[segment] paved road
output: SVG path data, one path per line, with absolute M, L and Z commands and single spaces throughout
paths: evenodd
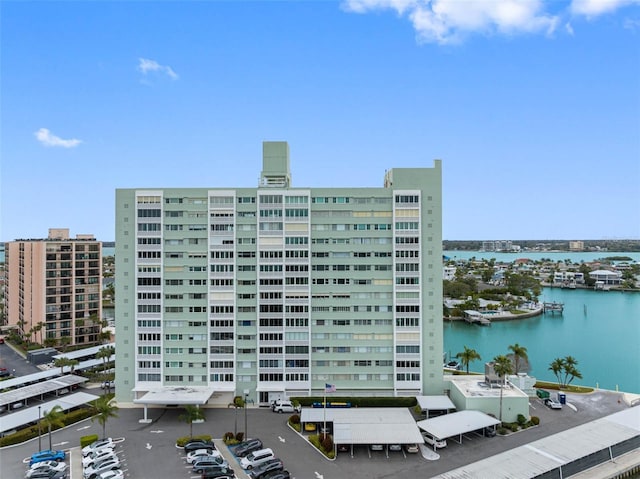
M 619 400 L 620 394 L 609 392 L 598 392 L 588 395 L 568 395 L 568 399 L 578 411 L 566 407 L 559 411 L 548 409 L 536 399 L 532 400 L 531 414 L 541 417 L 541 425 L 506 437 L 484 438 L 473 436 L 464 439 L 461 445 L 449 439 L 447 448 L 438 451 L 440 458 L 434 461 L 425 459 L 421 454 L 390 453 L 388 458 L 384 452 L 370 453 L 366 447 L 357 447 L 353 459 L 348 453 L 340 454 L 335 461 L 328 461 L 286 425 L 287 415 L 276 414 L 267 409 L 253 408 L 247 410 L 248 436 L 258 437 L 279 456 L 296 479 L 353 479 L 430 477 L 558 432 L 626 408 Z M 142 409 L 120 409 L 118 418 L 107 422 L 106 435 L 125 439 L 118 447 L 127 478 L 159 479 L 193 479 L 197 477 L 185 463 L 183 451 L 175 448 L 175 438 L 189 434 L 189 426 L 178 419 L 182 409 L 151 409 L 148 416 L 154 420 L 151 424 L 139 424 L 143 414 Z M 244 410 L 224 409 L 205 409 L 206 423 L 193 425 L 194 434 L 206 433 L 218 438 L 228 431 L 233 432 L 237 420 L 238 431 L 244 431 Z M 25 468 L 21 461 L 37 449 L 37 438 L 26 444 L 0 450 L 3 478 L 23 477 Z M 101 425 L 88 420 L 52 434 L 54 447 L 67 448 L 79 445 L 79 436 L 87 434 L 102 434 Z M 43 445 L 49 443 L 44 435 Z

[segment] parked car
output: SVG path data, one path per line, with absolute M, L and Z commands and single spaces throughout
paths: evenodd
M 94 463 L 99 462 L 108 458 L 111 458 L 116 456 L 115 450 L 108 447 L 104 447 L 106 448 L 99 449 L 95 451 L 90 453 L 82 458 L 82 464 L 84 468 Z
M 202 460 L 211 457 L 219 457 L 222 455 L 218 451 L 211 449 L 198 449 L 188 453 L 186 459 L 187 463 L 192 464 L 198 461 L 198 460 Z
M 36 463 L 46 461 L 64 461 L 65 457 L 65 452 L 61 450 L 42 450 L 32 455 L 30 461 L 30 466 Z
M 113 469 L 120 469 L 120 463 L 117 458 L 113 458 L 89 466 L 84 469 L 83 474 L 83 479 L 93 479 L 97 478 L 99 474 L 109 471 Z
M 46 473 L 48 478 L 56 474 L 54 473 L 64 472 L 66 473 L 67 469 L 67 465 L 65 462 L 53 461 L 43 461 L 33 464 L 27 471 L 25 475 L 25 479 L 30 479 Z
M 447 446 L 447 444 L 446 440 L 443 440 L 436 438 L 430 434 L 426 433 L 422 433 L 426 443 L 434 447 L 434 449 L 441 448 L 443 448 Z
M 82 450 L 82 455 L 85 456 L 100 449 L 107 448 L 114 449 L 115 445 L 111 437 L 106 439 L 98 440 L 86 446 Z
M 97 479 L 124 479 L 124 472 L 120 469 L 113 469 L 102 473 L 97 476 Z
M 114 381 L 107 380 L 102 382 L 101 387 L 103 389 L 112 389 L 116 386 L 115 385 Z
M 202 473 L 206 470 L 219 468 L 223 468 L 228 469 L 229 465 L 223 457 L 219 455 L 220 456 L 212 456 L 204 458 L 199 459 L 193 463 L 193 472 L 197 474 Z
M 43 461 L 35 463 L 30 466 L 30 470 L 44 469 L 45 470 L 53 469 L 59 471 L 66 470 L 68 465 L 64 462 L 55 460 L 49 460 L 47 461 Z
M 214 443 L 211 441 L 197 439 L 199 440 L 193 440 L 186 443 L 184 447 L 185 452 L 190 452 L 199 449 L 209 449 L 216 450 Z
M 289 471 L 285 470 L 280 470 L 282 471 L 275 471 L 268 473 L 263 477 L 260 479 L 290 479 L 290 475 Z
M 208 463 L 206 464 L 196 464 L 193 469 L 193 473 L 200 474 L 208 478 L 212 478 L 225 477 L 229 476 L 233 477 L 235 473 L 226 463 L 221 465 L 217 464 Z
M 35 470 L 29 477 L 29 479 L 68 479 L 68 470 L 63 471 L 45 470 Z
M 486 437 L 495 437 L 496 435 L 496 429 L 493 427 L 485 427 L 483 430 L 483 432 Z
M 408 453 L 414 454 L 419 452 L 419 448 L 418 444 L 414 443 L 410 444 L 405 444 L 405 451 Z
M 243 457 L 252 452 L 263 448 L 263 442 L 259 439 L 251 439 L 241 443 L 236 446 L 233 450 L 234 455 L 238 457 Z
M 562 404 L 559 402 L 549 397 L 544 400 L 544 404 L 548 407 L 552 409 L 562 409 Z
M 382 451 L 384 448 L 385 447 L 381 444 L 371 444 L 369 447 L 371 451 Z
M 255 467 L 248 472 L 248 475 L 253 479 L 261 479 L 270 472 L 275 471 L 284 470 L 284 464 L 282 460 L 278 458 L 273 458 Z
M 271 448 L 264 448 L 252 452 L 246 456 L 241 459 L 240 464 L 243 469 L 248 470 L 252 469 L 257 466 L 269 460 L 274 458 L 274 454 Z
M 392 444 L 390 445 L 389 446 L 389 451 L 399 452 L 402 451 L 402 446 L 399 444 Z
M 272 406 L 272 411 L 279 413 L 291 413 L 300 411 L 300 406 L 294 406 L 292 402 L 283 400 L 276 400 Z
M 233 470 L 229 468 L 221 468 L 217 469 L 213 469 L 205 470 L 202 474 L 202 479 L 234 479 L 236 478 L 235 474 Z

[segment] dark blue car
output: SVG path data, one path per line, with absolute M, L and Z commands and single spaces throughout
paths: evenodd
M 30 465 L 40 462 L 49 460 L 60 461 L 65 461 L 65 452 L 61 450 L 43 450 L 32 455 L 30 461 Z

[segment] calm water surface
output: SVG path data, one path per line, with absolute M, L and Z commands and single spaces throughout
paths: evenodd
M 547 314 L 529 319 L 495 322 L 490 326 L 470 325 L 464 322 L 444 322 L 444 352 L 453 355 L 463 350 L 465 345 L 476 350 L 482 357 L 482 361 L 471 363 L 470 370 L 482 371 L 484 362 L 500 354 L 509 354 L 508 346 L 517 343 L 527 348 L 531 369 L 530 374 L 540 379 L 556 381 L 555 375 L 547 368 L 555 358 L 571 355 L 578 360 L 578 370 L 584 375 L 582 380 L 575 379 L 574 383 L 614 390 L 618 387 L 622 391 L 640 393 L 640 293 L 625 293 L 609 291 L 575 290 L 552 288 L 544 288 L 540 301 L 557 301 L 565 304 L 564 314 Z

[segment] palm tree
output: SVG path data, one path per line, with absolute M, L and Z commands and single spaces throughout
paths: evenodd
M 469 363 L 476 360 L 481 360 L 480 354 L 474 349 L 468 348 L 465 344 L 464 351 L 457 353 L 456 357 L 460 359 L 462 365 L 466 367 L 466 373 L 469 374 Z
M 114 398 L 105 395 L 97 398 L 94 403 L 94 407 L 96 414 L 92 417 L 92 421 L 96 419 L 98 420 L 99 424 L 101 424 L 103 429 L 103 438 L 106 438 L 106 423 L 110 418 L 114 418 L 118 417 L 117 410 L 119 409 L 115 403 Z
M 63 427 L 65 424 L 63 420 L 64 414 L 61 405 L 55 405 L 51 410 L 47 411 L 45 410 L 42 417 L 42 422 L 46 425 L 48 429 L 49 445 L 49 449 L 52 450 L 52 438 L 51 434 L 52 430 L 52 427 Z
M 505 355 L 498 355 L 493 360 L 493 367 L 494 371 L 498 377 L 502 379 L 502 383 L 500 387 L 499 419 L 502 423 L 502 413 L 503 393 L 503 389 L 505 377 L 513 372 L 513 366 L 511 360 Z
M 564 369 L 564 360 L 561 358 L 555 358 L 551 363 L 548 369 L 552 371 L 556 377 L 558 381 L 558 384 L 561 385 L 562 383 L 562 373 Z
M 193 432 L 192 434 L 193 426 L 193 422 L 201 420 L 204 420 L 204 415 L 202 411 L 198 406 L 192 405 L 185 405 L 184 410 L 185 408 L 185 413 L 179 416 L 179 419 L 188 423 L 190 427 L 190 437 L 193 437 Z
M 509 346 L 508 345 L 508 349 L 512 351 L 514 359 L 515 367 L 515 372 L 516 376 L 519 373 L 520 361 L 521 358 L 527 360 L 528 360 L 527 347 L 521 346 L 517 343 L 514 344 Z
M 59 368 L 60 366 L 61 370 L 60 374 L 63 375 L 64 373 L 64 367 L 69 366 L 71 366 L 71 362 L 72 360 L 66 357 L 61 357 L 54 360 L 54 366 Z

